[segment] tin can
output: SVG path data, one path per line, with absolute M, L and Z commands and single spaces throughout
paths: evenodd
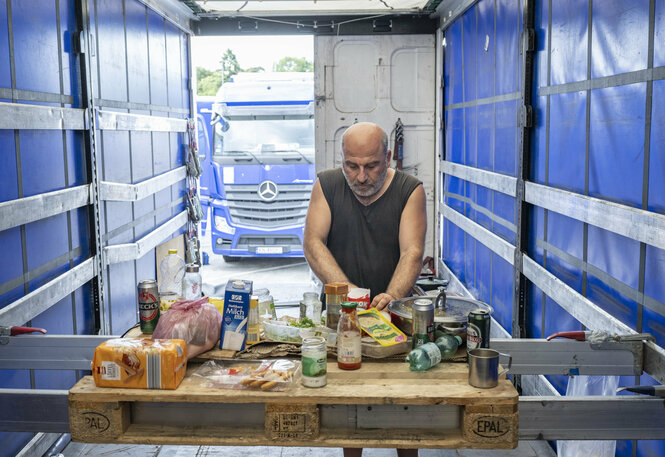
M 467 334 L 467 352 L 473 349 L 480 348 L 489 348 L 490 344 L 490 330 L 491 316 L 489 312 L 484 310 L 470 311 L 468 315 Z
M 150 279 L 139 281 L 138 288 L 138 302 L 140 322 L 140 328 L 142 333 L 149 334 L 153 333 L 159 320 L 160 312 L 160 300 L 158 290 L 157 281 Z
M 412 308 L 412 347 L 414 349 L 426 343 L 434 341 L 434 306 L 432 301 L 427 299 L 419 299 L 414 301 Z

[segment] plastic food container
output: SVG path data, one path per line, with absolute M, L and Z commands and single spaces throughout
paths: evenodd
M 320 336 L 325 338 L 327 346 L 334 346 L 336 341 L 336 333 L 329 329 L 323 326 L 307 328 L 302 328 L 288 325 L 289 322 L 269 319 L 264 322 L 265 338 L 269 340 L 288 342 L 301 343 L 303 338 Z

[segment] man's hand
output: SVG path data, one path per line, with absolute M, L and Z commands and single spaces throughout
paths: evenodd
M 380 311 L 386 308 L 390 302 L 391 302 L 397 299 L 391 295 L 387 293 L 382 293 L 376 296 L 375 296 L 370 306 L 375 308 Z

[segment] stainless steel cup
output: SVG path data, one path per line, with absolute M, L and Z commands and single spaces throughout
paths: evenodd
M 468 381 L 470 385 L 479 388 L 492 388 L 498 386 L 498 377 L 503 374 L 509 371 L 512 363 L 512 357 L 508 354 L 504 354 L 492 349 L 482 348 L 471 349 L 468 354 L 469 372 L 469 376 Z M 508 358 L 507 368 L 500 372 L 498 370 L 500 355 Z

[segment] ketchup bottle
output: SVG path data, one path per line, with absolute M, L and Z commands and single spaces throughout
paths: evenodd
M 337 329 L 337 341 L 338 365 L 339 369 L 352 370 L 361 368 L 361 333 L 357 317 L 356 309 L 357 303 L 346 301 L 341 304 L 341 311 Z

